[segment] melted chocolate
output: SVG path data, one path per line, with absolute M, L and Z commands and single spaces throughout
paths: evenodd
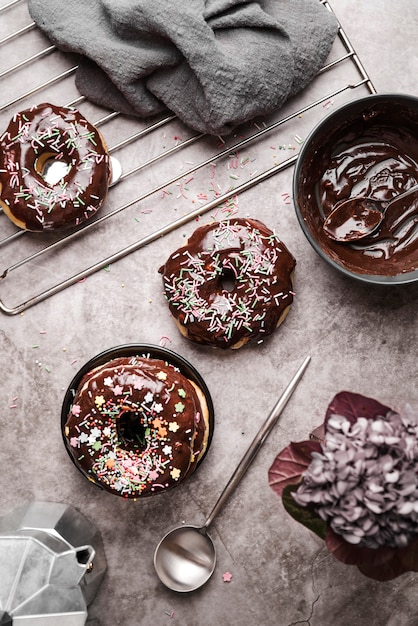
M 363 238 L 368 235 L 380 225 L 383 217 L 383 207 L 381 211 L 375 200 L 371 200 L 367 198 L 357 198 L 344 201 L 336 206 L 333 211 L 329 214 L 324 223 L 324 230 L 331 239 L 344 242 L 353 241 Z
M 107 194 L 110 175 L 109 155 L 99 133 L 79 112 L 73 109 L 46 104 L 42 104 L 16 114 L 0 139 L 0 200 L 5 212 L 16 225 L 27 230 L 38 231 L 75 226 L 92 217 L 102 205 Z M 68 171 L 58 182 L 49 183 L 44 175 L 44 168 L 48 161 L 56 161 L 64 165 Z
M 236 218 L 217 223 L 213 223 L 198 228 L 192 235 L 187 244 L 173 253 L 159 271 L 163 274 L 163 283 L 170 310 L 189 338 L 198 343 L 224 348 L 237 348 L 249 340 L 260 341 L 272 333 L 283 319 L 293 300 L 292 275 L 295 265 L 295 260 L 286 247 L 271 230 L 257 220 Z
M 395 103 L 378 104 L 352 119 L 343 118 L 322 129 L 324 135 L 313 140 L 315 144 L 302 167 L 300 179 L 305 190 L 296 195 L 302 218 L 326 255 L 344 268 L 359 274 L 394 276 L 418 269 L 418 192 L 399 202 L 394 201 L 388 209 L 381 225 L 376 232 L 355 243 L 338 243 L 331 240 L 323 230 L 324 221 L 339 202 L 358 196 L 369 197 L 382 201 L 387 201 L 416 184 L 418 180 L 418 113 Z

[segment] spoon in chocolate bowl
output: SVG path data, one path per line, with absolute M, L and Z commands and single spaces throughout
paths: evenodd
M 416 184 L 409 189 L 388 200 L 384 201 L 368 197 L 354 197 L 346 200 L 337 205 L 326 218 L 323 225 L 323 229 L 326 235 L 331 239 L 340 243 L 348 243 L 355 242 L 369 236 L 377 231 L 382 223 L 387 211 L 392 204 L 406 198 L 418 190 L 418 184 Z

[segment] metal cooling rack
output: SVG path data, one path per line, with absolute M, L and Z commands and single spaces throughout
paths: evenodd
M 368 93 L 377 93 L 371 80 L 341 25 L 328 63 L 305 90 L 282 107 L 277 114 L 247 124 L 225 139 L 194 133 L 171 114 L 151 120 L 141 121 L 101 109 L 78 94 L 74 82 L 78 58 L 55 49 L 30 20 L 26 0 L 13 0 L 0 5 L 0 60 L 13 59 L 13 64 L 0 69 L 0 128 L 5 128 L 14 113 L 34 104 L 47 101 L 76 107 L 101 130 L 108 144 L 111 156 L 121 164 L 122 174 L 111 188 L 107 199 L 97 218 L 83 226 L 66 234 L 40 234 L 17 230 L 6 216 L 0 215 L 2 233 L 0 241 L 0 310 L 7 315 L 15 315 L 61 291 L 203 215 L 211 211 L 223 216 L 233 213 L 238 195 L 295 164 L 304 137 L 332 106 Z M 105 258 L 95 258 L 97 248 L 109 250 Z M 331 5 L 326 1 L 318 0 L 331 12 Z M 17 298 L 24 300 L 10 305 L 4 304 Z M 284 193 L 286 204 L 291 203 L 290 194 Z

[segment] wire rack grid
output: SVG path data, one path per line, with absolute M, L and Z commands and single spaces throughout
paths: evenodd
M 234 214 L 237 196 L 295 164 L 300 147 L 311 130 L 327 113 L 329 108 L 357 97 L 376 92 L 371 80 L 341 24 L 329 59 L 311 84 L 273 115 L 255 120 L 226 137 L 213 137 L 193 132 L 170 113 L 151 120 L 136 119 L 103 109 L 89 102 L 77 92 L 74 77 L 77 67 L 77 56 L 56 50 L 31 20 L 25 0 L 13 0 L 0 5 L 0 128 L 6 128 L 13 113 L 44 101 L 76 107 L 103 133 L 112 158 L 121 168 L 121 174 L 111 187 L 106 202 L 97 217 L 83 226 L 64 233 L 37 234 L 17 229 L 4 215 L 0 215 L 0 311 L 7 315 L 16 315 L 102 269 L 135 252 L 211 211 L 216 218 Z M 330 2 L 319 0 L 331 12 Z M 285 202 L 291 203 L 290 195 Z

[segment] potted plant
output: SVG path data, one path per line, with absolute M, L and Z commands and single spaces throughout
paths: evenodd
M 418 571 L 418 414 L 408 405 L 399 413 L 373 399 L 357 394 L 344 391 L 336 395 L 328 407 L 323 424 L 314 431 L 309 440 L 290 444 L 279 453 L 269 471 L 269 484 L 281 498 L 285 509 L 291 516 L 324 540 L 329 551 L 342 563 L 354 565 L 365 575 L 379 581 L 390 580 L 408 571 Z

